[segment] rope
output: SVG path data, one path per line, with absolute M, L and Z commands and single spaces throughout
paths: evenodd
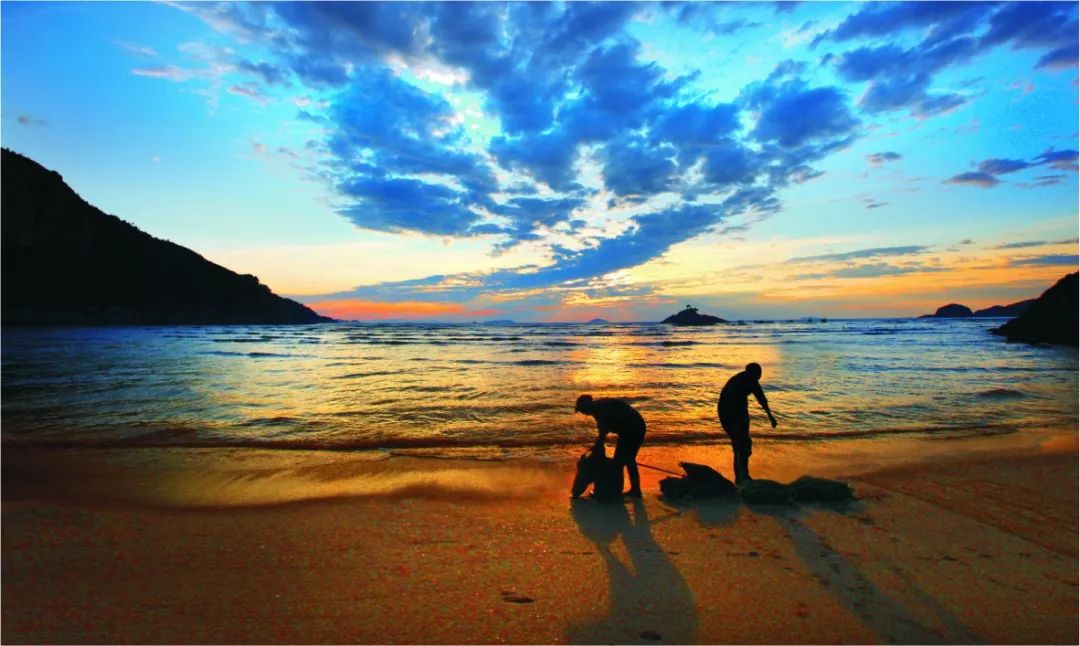
M 644 467 L 679 477 L 683 477 L 683 474 L 672 471 L 665 469 L 653 466 L 639 462 L 635 463 L 640 467 Z

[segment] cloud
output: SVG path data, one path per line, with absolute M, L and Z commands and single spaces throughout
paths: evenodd
M 676 2 L 672 3 L 661 3 L 661 8 L 672 11 L 679 23 L 701 29 L 709 33 L 719 36 L 730 35 L 743 30 L 761 26 L 761 22 L 753 22 L 743 19 L 725 21 L 720 19 L 716 4 L 700 2 Z
M 268 101 L 267 97 L 261 94 L 257 88 L 251 84 L 240 85 L 234 84 L 225 89 L 227 93 L 248 98 L 257 103 L 265 105 Z
M 902 155 L 895 152 L 887 151 L 885 152 L 875 153 L 867 155 L 867 159 L 871 166 L 880 166 L 887 162 L 897 161 L 902 159 Z
M 635 15 L 655 10 L 635 3 L 271 3 L 183 6 L 221 32 L 257 46 L 210 51 L 213 69 L 228 77 L 198 77 L 223 91 L 266 100 L 278 88 L 289 87 L 288 95 L 320 98 L 300 106 L 297 118 L 317 124 L 322 134 L 297 163 L 310 164 L 309 171 L 332 190 L 332 205 L 340 215 L 362 229 L 451 237 L 489 236 L 495 254 L 527 241 L 547 265 L 456 277 L 422 285 L 400 285 L 374 300 L 407 301 L 408 290 L 471 295 L 527 289 L 561 288 L 659 258 L 674 245 L 720 227 L 738 213 L 767 218 L 781 209 L 779 190 L 820 176 L 819 162 L 851 145 L 863 132 L 848 95 L 840 86 L 806 82 L 802 76 L 816 72 L 803 61 L 783 61 L 765 78 L 744 88 L 731 103 L 694 88 L 695 74 L 682 74 L 654 60 L 626 25 Z M 684 19 L 705 16 L 701 23 L 718 35 L 756 27 L 752 21 L 728 18 L 709 5 L 665 5 Z M 948 109 L 950 94 L 929 92 L 924 84 L 916 97 L 923 112 Z M 494 128 L 481 135 L 467 129 L 468 110 L 482 111 Z M 201 72 L 163 67 L 149 74 L 178 81 L 195 78 Z M 469 108 L 449 102 L 444 93 L 468 98 Z M 446 89 L 430 92 L 435 74 Z M 871 199 L 868 209 L 884 205 Z
M 285 69 L 267 62 L 253 62 L 241 58 L 236 61 L 236 66 L 238 70 L 257 77 L 263 81 L 266 85 L 288 85 L 289 75 Z
M 978 186 L 984 188 L 992 188 L 1001 182 L 993 176 L 985 172 L 967 172 L 953 176 L 942 183 L 963 184 Z
M 47 121 L 28 115 L 24 113 L 20 113 L 16 118 L 16 122 L 20 125 L 27 126 L 44 126 L 49 125 Z
M 643 139 L 631 136 L 613 141 L 605 147 L 603 173 L 605 186 L 617 196 L 640 195 L 651 195 L 668 191 L 671 186 L 671 181 L 677 170 L 677 165 L 673 159 L 676 152 L 672 146 L 653 146 Z
M 1077 151 L 1071 150 L 1054 151 L 1050 150 L 1036 157 L 1032 162 L 1016 159 L 994 158 L 984 160 L 978 164 L 978 171 L 959 174 L 945 181 L 947 183 L 968 184 L 988 188 L 995 186 L 1000 183 L 996 176 L 1007 174 L 1039 166 L 1049 166 L 1055 169 L 1077 171 Z M 1035 178 L 1035 182 L 1027 182 L 1016 184 L 1022 188 L 1032 188 L 1059 184 L 1065 177 L 1058 175 L 1043 175 Z
M 870 82 L 859 103 L 859 108 L 871 113 L 908 109 L 913 116 L 924 118 L 946 113 L 961 106 L 970 99 L 965 94 L 931 91 L 934 75 L 948 67 L 963 64 L 1002 45 L 1016 49 L 1036 49 L 1044 51 L 1035 68 L 1058 69 L 1077 65 L 1077 28 L 1075 3 L 1047 2 L 996 3 L 958 2 L 906 2 L 902 3 L 871 3 L 863 6 L 843 20 L 836 28 L 819 36 L 813 43 L 872 40 L 875 44 L 857 47 L 841 54 L 828 56 L 842 78 L 850 82 Z M 895 40 L 900 33 L 916 30 L 921 32 L 922 41 L 908 49 L 895 44 L 880 45 L 876 43 L 888 39 Z
M 1036 64 L 1036 69 L 1046 69 L 1057 70 L 1073 68 L 1077 66 L 1078 53 L 1076 45 L 1067 45 L 1051 51 L 1043 55 Z
M 1056 241 L 1025 241 L 1009 243 L 1005 243 L 992 248 L 996 249 L 1012 249 L 1038 247 L 1066 244 L 1077 244 L 1077 239 L 1075 238 Z
M 1010 264 L 1016 266 L 1051 266 L 1058 265 L 1077 266 L 1080 261 L 1080 256 L 1074 254 L 1070 255 L 1064 254 L 1055 254 L 1031 257 L 1011 260 Z
M 775 142 L 786 148 L 798 147 L 811 142 L 840 137 L 850 134 L 860 123 L 850 112 L 844 94 L 835 87 L 808 88 L 802 80 L 792 79 L 776 85 L 768 83 L 753 90 L 744 99 L 750 107 L 760 110 L 752 136 L 761 142 Z
M 702 170 L 705 180 L 713 184 L 724 186 L 734 184 L 752 184 L 764 169 L 763 159 L 754 154 L 751 150 L 730 140 L 722 140 L 713 147 L 708 149 L 704 153 L 705 163 Z
M 1051 175 L 1047 176 L 1038 176 L 1031 182 L 1025 182 L 1017 183 L 1017 186 L 1023 188 L 1035 188 L 1058 185 L 1062 183 L 1067 177 L 1063 175 Z
M 1028 168 L 1033 165 L 1029 163 L 1021 160 L 1007 159 L 988 159 L 979 163 L 978 168 L 980 172 L 995 175 L 1007 174 Z
M 831 39 L 843 41 L 859 38 L 888 36 L 904 30 L 930 28 L 935 39 L 949 33 L 965 32 L 975 27 L 991 8 L 980 3 L 952 2 L 904 3 L 885 3 L 866 5 L 857 12 L 849 16 L 827 35 Z
M 849 252 L 797 257 L 789 259 L 788 262 L 818 262 L 841 261 L 870 258 L 915 255 L 927 251 L 929 247 L 921 245 L 908 245 L 910 246 L 883 247 L 863 249 Z
M 124 50 L 142 57 L 153 58 L 158 56 L 156 50 L 149 46 L 134 44 L 122 41 L 114 41 L 115 44 Z
M 1041 154 L 1035 158 L 1036 164 L 1045 165 L 1062 170 L 1070 170 L 1076 172 L 1078 169 L 1078 153 L 1074 150 L 1066 150 L 1056 151 L 1050 150 Z
M 831 273 L 831 277 L 844 278 L 863 278 L 905 274 L 928 271 L 928 268 L 920 266 L 906 267 L 902 267 L 885 263 L 874 263 L 852 267 L 839 269 Z
M 134 75 L 156 78 L 160 78 L 176 82 L 184 82 L 199 75 L 198 71 L 186 69 L 173 65 L 165 65 L 146 68 L 136 68 L 131 71 Z

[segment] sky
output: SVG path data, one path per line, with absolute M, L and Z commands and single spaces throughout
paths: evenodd
M 0 12 L 0 143 L 61 174 L 84 199 L 158 237 L 172 240 L 330 316 L 346 319 L 573 321 L 659 320 L 689 304 L 727 319 L 919 315 L 954 301 L 976 308 L 1033 298 L 1078 265 L 1077 3 L 1046 2 L 414 3 L 1 3 Z

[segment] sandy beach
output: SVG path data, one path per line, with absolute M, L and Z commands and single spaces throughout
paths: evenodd
M 372 462 L 349 455 L 149 449 L 108 452 L 4 449 L 2 638 L 5 643 L 836 643 L 1077 643 L 1077 448 L 1074 434 L 1057 433 L 1052 441 L 962 440 L 922 443 L 902 460 L 873 460 L 852 448 L 827 460 L 795 462 L 779 448 L 757 465 L 755 475 L 783 480 L 806 471 L 847 479 L 859 500 L 848 508 L 754 506 L 723 502 L 675 505 L 659 496 L 659 473 L 645 470 L 645 500 L 612 505 L 567 499 L 571 462 L 510 463 L 399 458 Z M 642 453 L 642 462 L 670 465 L 688 456 L 656 449 Z M 728 468 L 724 447 L 696 451 L 700 461 Z

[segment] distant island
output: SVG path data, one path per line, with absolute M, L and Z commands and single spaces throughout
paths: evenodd
M 1080 299 L 1077 292 L 1080 285 L 1080 273 L 1073 273 L 1065 276 L 1047 290 L 1027 308 L 1023 314 L 991 332 L 1005 337 L 1010 341 L 1078 346 L 1078 329 L 1080 325 Z
M 494 326 L 507 325 L 514 325 L 516 321 L 505 319 L 500 320 L 493 320 L 483 321 L 482 325 Z
M 934 314 L 919 315 L 919 319 L 936 318 L 964 318 L 977 317 L 981 318 L 1004 317 L 1016 317 L 1023 313 L 1034 303 L 1036 299 L 1030 299 L 1007 305 L 996 305 L 983 309 L 974 311 L 963 305 L 953 303 L 938 308 Z
M 294 324 L 332 321 L 297 302 L 275 295 L 253 275 L 241 275 L 211 262 L 185 247 L 153 237 L 130 224 L 87 203 L 56 173 L 15 152 L 3 148 L 0 205 L 2 217 L 2 325 L 221 324 Z
M 664 319 L 661 323 L 682 326 L 697 326 L 714 325 L 720 323 L 727 323 L 726 320 L 715 316 L 700 314 L 697 309 L 688 304 L 685 309 Z
M 607 324 L 610 322 L 606 320 L 601 318 L 596 318 L 586 322 L 589 324 Z

